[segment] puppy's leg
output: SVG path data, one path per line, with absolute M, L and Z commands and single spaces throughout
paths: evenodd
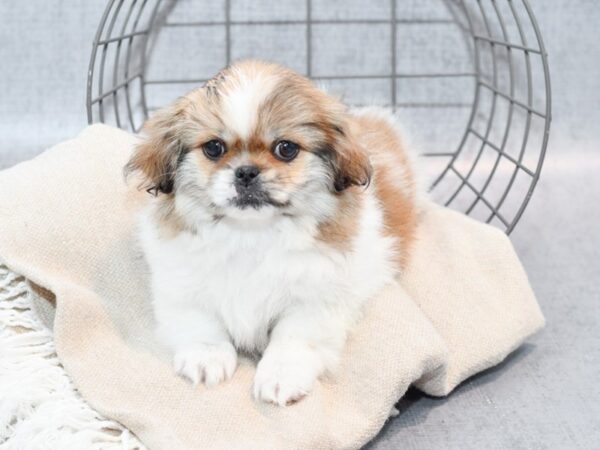
M 335 368 L 346 338 L 347 322 L 335 317 L 332 311 L 315 311 L 296 309 L 280 319 L 272 330 L 270 342 L 258 365 L 254 381 L 253 394 L 256 399 L 283 406 L 291 404 L 305 396 L 312 388 L 317 378 L 324 372 Z
M 174 351 L 174 368 L 178 374 L 190 380 L 195 385 L 202 381 L 208 386 L 212 386 L 232 377 L 237 365 L 237 353 L 220 321 L 210 313 L 196 309 L 184 308 L 171 308 L 167 311 L 158 307 L 156 311 L 159 338 Z

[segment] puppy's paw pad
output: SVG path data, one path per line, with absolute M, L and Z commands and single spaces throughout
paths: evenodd
M 315 381 L 315 376 L 309 371 L 302 367 L 295 365 L 271 364 L 265 364 L 258 367 L 254 382 L 253 393 L 255 399 L 281 406 L 287 406 L 295 403 L 300 400 L 310 392 Z
M 174 367 L 177 374 L 191 381 L 195 385 L 203 381 L 207 386 L 213 386 L 231 378 L 237 366 L 237 354 L 233 346 L 229 343 L 220 343 L 218 344 L 202 344 L 193 348 L 177 351 L 174 357 Z

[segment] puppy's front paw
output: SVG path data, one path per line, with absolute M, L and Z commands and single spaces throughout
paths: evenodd
M 286 406 L 294 403 L 298 401 L 308 394 L 312 388 L 317 377 L 315 371 L 305 365 L 297 363 L 283 362 L 279 362 L 275 360 L 267 360 L 263 359 L 258 365 L 254 381 L 253 393 L 255 399 L 275 404 L 281 406 Z
M 174 358 L 174 367 L 176 372 L 183 377 L 189 379 L 195 386 L 200 382 L 204 382 L 206 386 L 213 386 L 225 380 L 230 379 L 235 371 L 237 364 L 237 354 L 235 349 L 231 343 L 227 342 L 215 344 L 201 344 L 192 348 L 176 351 Z

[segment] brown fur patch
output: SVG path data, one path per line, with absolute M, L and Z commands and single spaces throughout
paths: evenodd
M 156 193 L 161 192 L 169 194 L 173 187 L 173 178 L 177 165 L 178 159 L 185 149 L 179 139 L 178 125 L 183 117 L 187 102 L 183 98 L 158 113 L 144 125 L 144 131 L 147 135 L 136 148 L 130 160 L 124 169 L 127 175 L 133 172 L 139 172 L 143 175 L 144 180 L 140 187 Z
M 414 240 L 418 216 L 417 206 L 415 201 L 416 191 L 414 176 L 398 132 L 388 120 L 371 113 L 364 113 L 359 115 L 355 115 L 352 121 L 352 128 L 359 137 L 361 145 L 369 152 L 374 171 L 374 189 L 383 209 L 386 234 L 395 238 L 398 246 L 397 251 L 397 261 L 401 268 L 405 266 L 410 254 L 410 250 Z
M 334 217 L 327 221 L 319 225 L 316 239 L 334 247 L 342 251 L 348 251 L 351 249 L 352 239 L 357 234 L 360 211 L 363 200 L 363 192 L 357 192 L 357 188 L 352 188 L 339 195 L 337 208 Z

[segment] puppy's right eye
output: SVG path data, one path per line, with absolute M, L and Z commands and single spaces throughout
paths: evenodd
M 202 145 L 203 152 L 208 159 L 215 160 L 219 159 L 226 151 L 225 143 L 218 139 L 214 139 L 207 142 Z

